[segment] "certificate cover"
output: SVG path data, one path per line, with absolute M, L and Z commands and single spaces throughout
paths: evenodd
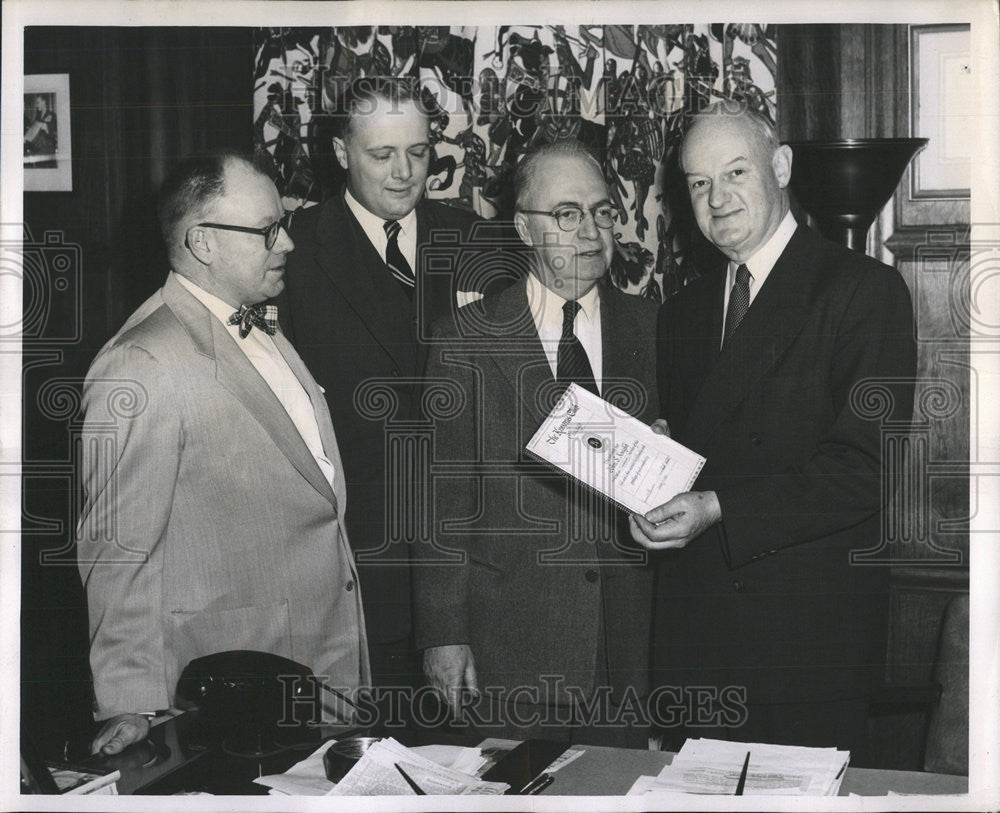
M 666 436 L 657 434 L 646 424 L 574 383 L 568 388 L 525 447 L 529 454 L 553 465 L 633 513 L 644 514 L 680 493 L 690 490 L 706 459 Z

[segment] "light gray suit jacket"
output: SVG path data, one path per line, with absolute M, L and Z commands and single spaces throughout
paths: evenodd
M 230 649 L 263 649 L 301 662 L 335 686 L 351 688 L 369 682 L 366 637 L 357 578 L 343 523 L 347 503 L 338 448 L 324 396 L 292 347 L 279 332 L 273 340 L 313 402 L 325 453 L 337 468 L 336 495 L 283 407 L 223 325 L 171 275 L 162 289 L 141 306 L 95 358 L 84 387 L 85 420 L 81 458 L 86 497 L 77 532 L 79 566 L 88 597 L 92 665 L 98 717 L 171 706 L 180 672 L 192 658 Z

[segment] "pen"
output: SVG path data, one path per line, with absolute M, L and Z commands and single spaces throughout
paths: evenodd
M 550 773 L 542 773 L 522 788 L 519 795 L 534 795 L 539 793 L 554 782 L 554 775 Z
M 744 795 L 744 789 L 747 776 L 750 756 L 750 751 L 748 751 L 743 765 L 741 774 L 734 795 L 739 796 Z
M 418 795 L 427 795 L 404 770 L 399 763 L 394 763 L 396 768 L 417 796 Z

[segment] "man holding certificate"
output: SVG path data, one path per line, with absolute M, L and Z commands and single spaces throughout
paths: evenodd
M 416 637 L 429 683 L 444 695 L 456 716 L 491 736 L 535 737 L 645 747 L 646 731 L 638 705 L 646 693 L 651 584 L 646 552 L 631 542 L 622 511 L 586 486 L 527 454 L 525 447 L 571 385 L 583 389 L 597 403 L 607 401 L 647 424 L 655 417 L 654 353 L 655 305 L 612 288 L 605 279 L 613 252 L 615 207 L 611 204 L 600 165 L 577 141 L 542 146 L 524 158 L 515 173 L 516 230 L 528 250 L 523 257 L 508 255 L 505 261 L 524 264 L 526 277 L 506 290 L 460 309 L 454 323 L 439 326 L 427 373 L 425 401 L 437 413 L 432 468 L 434 510 L 430 544 L 415 545 L 414 587 Z
M 634 539 L 661 554 L 654 623 L 654 669 L 657 684 L 683 691 L 696 687 L 739 694 L 742 708 L 725 715 L 707 713 L 680 721 L 690 734 L 751 741 L 851 749 L 853 765 L 864 761 L 868 696 L 883 672 L 888 600 L 887 568 L 869 555 L 880 546 L 883 481 L 880 418 L 903 426 L 911 417 L 915 360 L 911 301 L 905 282 L 894 269 L 826 240 L 793 220 L 786 189 L 791 174 L 792 150 L 778 144 L 772 125 L 755 113 L 714 107 L 697 116 L 685 136 L 680 158 L 698 225 L 725 257 L 663 306 L 658 322 L 658 380 L 662 412 L 675 439 L 708 459 L 693 490 L 631 520 Z M 876 387 L 888 414 L 871 418 L 860 399 L 865 387 Z

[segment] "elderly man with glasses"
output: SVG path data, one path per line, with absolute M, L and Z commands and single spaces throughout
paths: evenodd
M 189 158 L 177 168 L 161 190 L 160 217 L 172 269 L 163 287 L 136 311 L 96 357 L 85 382 L 81 480 L 86 496 L 77 531 L 78 560 L 88 602 L 96 717 L 106 722 L 92 747 L 110 755 L 145 736 L 149 715 L 173 706 L 180 672 L 194 658 L 231 650 L 261 650 L 300 662 L 333 687 L 349 691 L 369 682 L 368 661 L 361 598 L 343 519 L 347 509 L 345 481 L 330 415 L 321 390 L 279 329 L 273 307 L 260 304 L 282 291 L 286 256 L 294 247 L 275 185 L 249 161 L 234 154 Z M 343 719 L 343 708 L 331 708 L 324 720 Z
M 526 458 L 524 449 L 558 397 L 574 382 L 649 423 L 656 415 L 654 375 L 655 304 L 616 290 L 606 279 L 614 248 L 614 209 L 599 164 L 578 142 L 566 141 L 540 147 L 522 160 L 515 172 L 515 228 L 528 250 L 524 280 L 460 310 L 455 324 L 439 323 L 427 373 L 427 397 L 438 388 L 452 393 L 450 408 L 438 409 L 432 477 L 435 499 L 431 543 L 414 547 L 415 642 L 423 650 L 425 677 L 448 701 L 457 718 L 486 735 L 646 747 L 642 700 L 645 695 L 652 577 L 643 551 L 630 539 L 625 518 L 616 508 L 570 479 Z

